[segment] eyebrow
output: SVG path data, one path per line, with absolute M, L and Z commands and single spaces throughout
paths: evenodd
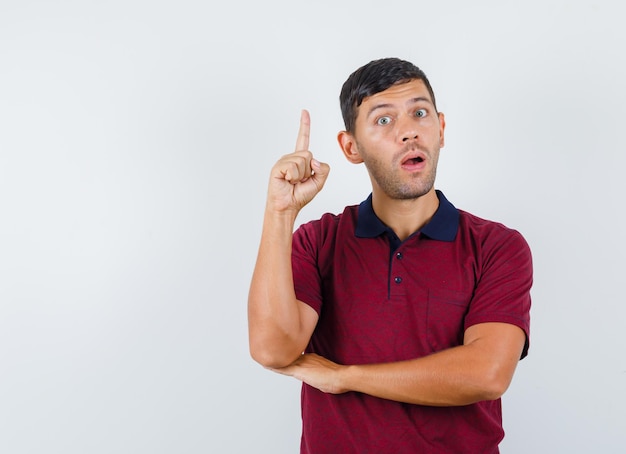
M 372 107 L 367 113 L 367 117 L 370 117 L 373 112 L 379 109 L 380 109 L 392 107 L 395 105 L 388 103 L 380 103 L 382 104 L 377 104 Z M 406 104 L 415 104 L 421 102 L 426 102 L 431 104 L 432 105 L 433 104 L 431 100 L 429 98 L 425 97 L 416 97 L 407 101 Z

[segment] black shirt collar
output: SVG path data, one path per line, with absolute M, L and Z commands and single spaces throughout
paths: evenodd
M 453 241 L 457 233 L 459 222 L 459 212 L 445 197 L 441 191 L 435 190 L 439 201 L 439 206 L 429 223 L 424 226 L 420 232 L 424 235 L 432 239 L 443 241 Z M 355 233 L 357 237 L 369 238 L 373 238 L 387 232 L 394 233 L 375 215 L 372 204 L 372 195 L 370 194 L 368 198 L 359 205 L 357 223 Z

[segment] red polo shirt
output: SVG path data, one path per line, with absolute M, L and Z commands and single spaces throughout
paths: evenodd
M 437 190 L 440 205 L 431 222 L 403 242 L 374 215 L 370 197 L 358 206 L 347 207 L 341 215 L 325 214 L 321 219 L 304 224 L 294 233 L 292 263 L 297 297 L 315 309 L 320 317 L 307 351 L 316 353 L 341 364 L 366 364 L 398 361 L 422 357 L 438 351 L 462 344 L 464 332 L 471 325 L 488 322 L 510 323 L 524 330 L 527 340 L 522 356 L 526 356 L 528 349 L 530 297 L 532 266 L 529 247 L 519 233 L 500 224 L 482 219 L 456 208 Z M 503 436 L 500 399 L 459 407 L 432 407 L 400 403 L 354 392 L 337 395 L 325 394 L 307 385 L 302 385 L 302 453 L 358 453 L 496 453 Z

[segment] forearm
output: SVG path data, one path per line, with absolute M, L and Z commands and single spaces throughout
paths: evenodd
M 251 283 L 248 302 L 248 312 L 250 351 L 254 359 L 268 367 L 284 365 L 293 361 L 303 350 L 307 343 L 302 338 L 302 327 L 301 312 L 294 292 L 291 262 L 291 244 L 295 215 L 285 214 L 266 213 L 258 256 Z
M 293 364 L 275 371 L 296 378 L 324 392 L 336 394 L 355 391 L 386 399 L 413 404 L 436 406 L 461 406 L 484 400 L 498 399 L 509 386 L 525 342 L 525 333 L 516 326 L 500 323 L 486 323 L 467 328 L 464 345 L 408 361 L 361 365 L 340 365 L 314 354 L 301 355 Z
M 401 362 L 381 364 L 346 366 L 338 372 L 340 386 L 347 390 L 356 391 L 382 398 L 414 404 L 434 406 L 454 406 L 465 405 L 484 400 L 491 400 L 499 398 L 509 385 L 510 378 L 502 375 L 495 364 L 472 351 L 472 346 L 462 346 L 437 353 L 427 357 Z

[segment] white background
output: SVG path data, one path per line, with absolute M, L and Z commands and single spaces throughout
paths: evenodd
M 625 257 L 624 214 L 626 33 L 619 1 L 316 1 L 66 1 L 0 0 L 0 453 L 295 453 L 299 445 L 299 383 L 262 369 L 248 357 L 245 301 L 259 238 L 267 176 L 272 163 L 294 146 L 300 109 L 308 107 L 312 116 L 312 151 L 333 168 L 325 190 L 302 212 L 301 221 L 360 202 L 370 191 L 364 167 L 347 164 L 334 139 L 342 126 L 337 98 L 342 83 L 353 70 L 376 57 L 397 56 L 418 64 L 432 80 L 440 110 L 447 114 L 447 140 L 440 162 L 437 187 L 458 207 L 521 230 L 531 246 L 535 262 L 530 356 L 520 363 L 514 382 L 504 398 L 505 437 L 502 453 L 623 453 L 626 445 Z

